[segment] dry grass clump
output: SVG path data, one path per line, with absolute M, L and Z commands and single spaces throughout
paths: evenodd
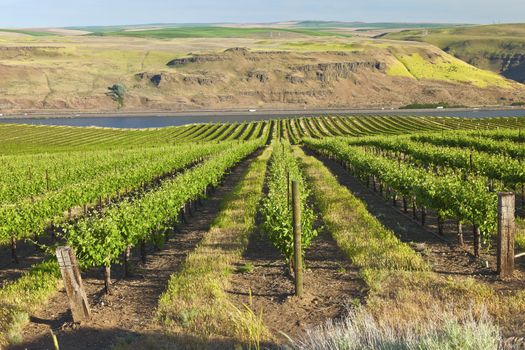
M 301 338 L 292 342 L 291 349 L 340 350 L 430 350 L 450 350 L 454 349 L 469 350 L 497 350 L 502 339 L 499 329 L 486 312 L 476 315 L 468 312 L 458 317 L 457 313 L 444 310 L 434 309 L 434 318 L 425 323 L 401 328 L 381 324 L 369 313 L 363 310 L 352 312 L 346 317 L 339 321 L 330 321 L 319 327 L 308 330 Z
M 52 294 L 56 292 L 59 285 L 59 272 L 57 262 L 49 261 L 45 261 L 35 266 L 15 281 L 5 283 L 0 290 L 0 349 L 5 345 L 9 343 L 16 343 L 22 340 L 20 333 L 25 325 L 29 322 L 29 313 L 34 311 L 48 299 Z

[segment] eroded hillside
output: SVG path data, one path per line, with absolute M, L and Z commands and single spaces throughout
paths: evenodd
M 43 110 L 114 110 L 119 106 L 108 94 L 108 87 L 118 83 L 125 88 L 123 109 L 133 110 L 158 109 L 173 110 L 215 108 L 285 107 L 289 108 L 362 107 L 394 107 L 414 103 L 431 103 L 444 102 L 469 106 L 506 104 L 525 100 L 525 87 L 493 73 L 473 67 L 428 44 L 400 44 L 392 41 L 339 38 L 292 38 L 267 40 L 255 39 L 189 39 L 163 40 L 128 38 L 60 37 L 31 38 L 22 36 L 0 37 L 0 111 Z

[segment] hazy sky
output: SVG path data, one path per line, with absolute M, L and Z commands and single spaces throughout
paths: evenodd
M 381 21 L 398 22 L 437 22 L 472 23 L 525 22 L 525 0 L 345 0 L 182 0 L 0 0 L 0 27 L 30 27 L 159 23 L 258 22 L 310 19 L 377 22 Z

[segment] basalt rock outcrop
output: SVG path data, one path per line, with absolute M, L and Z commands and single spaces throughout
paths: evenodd
M 200 63 L 211 62 L 222 61 L 226 59 L 226 57 L 222 55 L 207 54 L 205 55 L 194 55 L 186 57 L 174 59 L 167 63 L 168 66 L 173 67 L 182 66 L 193 63 Z
M 168 81 L 172 78 L 168 75 L 164 73 L 157 73 L 159 74 L 142 72 L 135 75 L 137 79 L 142 81 L 146 80 L 150 82 L 154 86 L 158 87 L 162 84 Z
M 514 54 L 512 55 L 492 55 L 488 58 L 492 64 L 500 64 L 500 71 L 502 75 L 510 79 L 523 83 L 525 82 L 525 54 Z
M 483 53 L 475 54 L 476 53 L 466 56 L 456 55 L 461 59 L 472 65 L 485 69 L 489 69 L 498 72 L 505 77 L 521 83 L 525 83 L 525 53 L 502 53 L 498 54 L 492 53 Z M 447 47 L 444 51 L 449 51 Z
M 269 75 L 267 72 L 263 71 L 249 71 L 247 74 L 247 81 L 257 80 L 258 82 L 263 83 L 267 82 L 269 79 Z

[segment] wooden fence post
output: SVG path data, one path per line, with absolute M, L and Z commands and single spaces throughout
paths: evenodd
M 515 225 L 515 194 L 510 192 L 498 193 L 498 236 L 497 259 L 497 273 L 502 278 L 512 276 L 514 268 L 514 247 Z
M 301 238 L 302 234 L 301 221 L 301 207 L 299 185 L 297 181 L 292 181 L 292 191 L 293 213 L 293 223 L 294 245 L 294 264 L 295 286 L 295 295 L 302 298 L 303 292 L 303 276 L 302 255 Z
M 457 225 L 457 242 L 460 247 L 463 247 L 464 245 L 463 227 L 463 223 L 458 218 Z
M 79 322 L 89 320 L 91 314 L 86 294 L 83 288 L 82 281 L 79 268 L 74 251 L 71 247 L 66 246 L 56 248 L 56 254 L 67 294 L 69 299 L 70 306 L 74 321 Z

